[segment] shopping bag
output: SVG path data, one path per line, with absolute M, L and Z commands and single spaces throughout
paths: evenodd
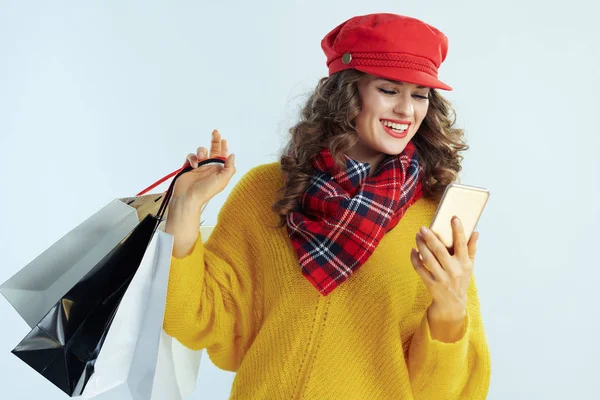
M 30 323 L 33 329 L 12 352 L 70 396 L 81 395 L 94 371 L 94 367 L 108 334 L 122 299 L 138 270 L 151 240 L 164 217 L 176 178 L 192 168 L 185 166 L 145 190 L 150 189 L 172 176 L 176 176 L 159 207 L 158 217 L 148 214 L 141 223 L 96 264 L 88 262 L 82 270 L 84 275 L 36 324 Z M 171 375 L 176 378 L 167 383 L 153 380 L 158 361 L 150 355 L 150 372 L 138 363 L 132 362 L 128 371 L 128 384 L 143 381 L 145 389 L 138 386 L 133 398 L 138 398 L 137 392 L 146 399 L 152 385 L 169 388 L 169 383 L 181 385 L 182 379 L 177 379 L 177 370 L 172 367 Z M 46 280 L 39 281 L 37 286 L 26 279 L 26 275 L 35 269 L 31 267 L 21 271 L 3 285 L 9 290 L 8 300 L 19 310 L 26 302 L 17 303 L 12 295 L 19 291 L 18 282 L 26 292 L 39 287 L 44 288 Z M 159 312 L 160 323 L 155 335 L 140 337 L 136 340 L 136 347 L 144 342 L 143 348 L 155 342 L 156 337 L 164 337 L 161 329 L 163 312 Z M 154 309 L 160 307 L 161 299 L 160 290 L 161 285 L 157 285 L 155 300 L 148 298 L 146 305 L 152 304 Z M 95 388 L 105 394 L 110 386 L 100 383 Z M 199 364 L 199 353 L 189 357 L 192 365 Z M 67 271 L 73 270 L 72 265 L 64 265 L 53 270 Z M 48 269 L 44 262 L 36 263 L 37 271 Z M 166 393 L 185 392 L 186 388 L 171 388 Z M 35 320 L 36 314 L 28 311 L 29 321 Z M 223 159 L 210 159 L 204 163 L 217 162 L 223 163 Z M 167 354 L 172 357 L 176 354 L 171 345 Z M 148 283 L 141 274 L 138 281 Z M 28 300 L 27 295 L 22 295 L 19 300 Z M 66 254 L 72 254 L 74 249 L 67 249 Z M 160 269 L 150 267 L 154 274 Z M 166 293 L 166 282 L 162 289 Z M 135 379 L 142 375 L 144 380 Z M 107 350 L 107 358 L 112 354 Z M 62 282 L 67 280 L 53 279 Z
M 165 331 L 161 329 L 161 338 L 159 346 L 159 355 L 157 363 L 156 375 L 154 383 L 154 390 L 158 394 L 165 393 L 164 397 L 154 397 L 155 392 L 153 392 L 153 399 L 166 399 L 181 400 L 192 394 L 195 390 L 202 358 L 204 350 L 192 350 L 186 347 L 176 339 L 168 335 Z M 203 243 L 208 239 L 215 226 L 201 226 L 200 230 Z
M 190 350 L 182 345 L 175 339 L 167 335 L 162 328 L 172 245 L 172 236 L 159 231 L 152 240 L 136 274 L 123 298 L 109 330 L 101 352 L 96 360 L 94 373 L 88 382 L 82 395 L 83 399 L 109 400 L 142 399 L 146 400 L 183 399 L 194 391 L 202 352 Z M 201 227 L 202 235 L 209 235 L 213 227 Z
M 173 240 L 172 236 L 158 230 L 149 245 L 137 271 L 123 297 L 106 336 L 102 349 L 97 358 L 94 367 L 94 373 L 90 378 L 83 392 L 83 399 L 149 399 L 156 398 L 153 394 L 153 385 L 159 349 L 160 335 L 162 325 Z M 161 398 L 172 398 L 168 395 Z
M 196 386 L 203 350 L 191 350 L 169 335 L 161 327 L 155 376 L 153 384 L 152 398 L 167 398 L 175 400 L 181 400 L 192 394 L 196 390 Z M 164 195 L 163 193 L 143 195 L 169 177 L 165 177 L 144 190 L 134 197 L 120 198 L 122 202 L 136 209 L 138 216 L 140 220 L 150 213 L 158 214 L 158 206 Z M 202 225 L 200 228 L 202 240 L 206 241 L 215 227 Z M 164 221 L 158 228 L 164 230 Z M 96 372 L 97 378 L 102 374 Z M 161 397 L 163 393 L 165 397 Z

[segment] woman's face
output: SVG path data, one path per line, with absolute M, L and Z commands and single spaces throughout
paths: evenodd
M 400 154 L 408 143 L 416 133 L 427 113 L 429 102 L 428 98 L 430 89 L 426 87 L 410 83 L 392 81 L 371 75 L 367 75 L 358 82 L 358 87 L 362 110 L 355 120 L 359 143 L 349 152 L 348 156 L 358 161 L 371 163 L 371 173 L 386 154 L 395 155 Z

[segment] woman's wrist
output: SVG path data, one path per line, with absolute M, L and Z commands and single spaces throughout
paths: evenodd
M 461 339 L 463 335 L 467 313 L 466 306 L 456 306 L 444 308 L 440 307 L 437 304 L 433 303 L 427 310 L 427 316 L 432 339 L 447 343 L 453 343 Z
M 202 205 L 195 201 L 191 201 L 183 197 L 181 198 L 172 198 L 170 201 L 168 214 L 165 228 L 165 232 L 174 236 L 173 255 L 178 258 L 184 257 L 190 253 L 198 238 Z
M 437 303 L 434 300 L 429 307 L 428 312 L 431 318 L 441 321 L 453 322 L 454 321 L 461 321 L 465 318 L 467 310 L 466 306 L 466 302 L 459 302 L 452 304 L 446 304 L 442 305 Z

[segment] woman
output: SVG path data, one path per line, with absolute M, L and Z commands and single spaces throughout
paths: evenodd
M 457 179 L 461 158 L 457 153 L 466 149 L 461 131 L 452 127 L 451 106 L 435 89 L 452 89 L 437 79 L 437 69 L 446 56 L 448 39 L 434 27 L 415 19 L 391 14 L 376 14 L 352 18 L 331 31 L 322 41 L 330 76 L 321 80 L 305 107 L 279 162 L 254 167 L 233 189 L 220 212 L 215 230 L 203 245 L 198 228 L 202 205 L 225 188 L 235 171 L 234 157 L 217 131 L 213 132 L 210 152 L 201 147 L 187 159 L 195 169 L 177 179 L 165 230 L 175 237 L 164 327 L 167 332 L 192 349 L 206 348 L 213 363 L 224 370 L 237 371 L 230 398 L 273 399 L 484 399 L 489 386 L 490 360 L 472 274 L 477 232 L 467 241 L 459 221 L 453 227 L 455 248 L 447 250 L 435 234 L 422 229 L 430 223 L 445 186 Z M 217 156 L 227 157 L 224 166 L 207 165 L 197 168 L 199 161 Z

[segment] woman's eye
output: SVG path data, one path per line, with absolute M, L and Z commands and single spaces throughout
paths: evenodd
M 379 91 L 387 95 L 396 95 L 398 92 L 394 90 L 388 90 L 381 88 L 379 88 Z M 424 100 L 430 99 L 428 98 L 430 97 L 421 95 L 415 94 L 413 94 L 413 97 Z
M 394 95 L 398 92 L 392 90 L 388 90 L 381 88 L 378 89 L 383 93 L 387 95 Z

